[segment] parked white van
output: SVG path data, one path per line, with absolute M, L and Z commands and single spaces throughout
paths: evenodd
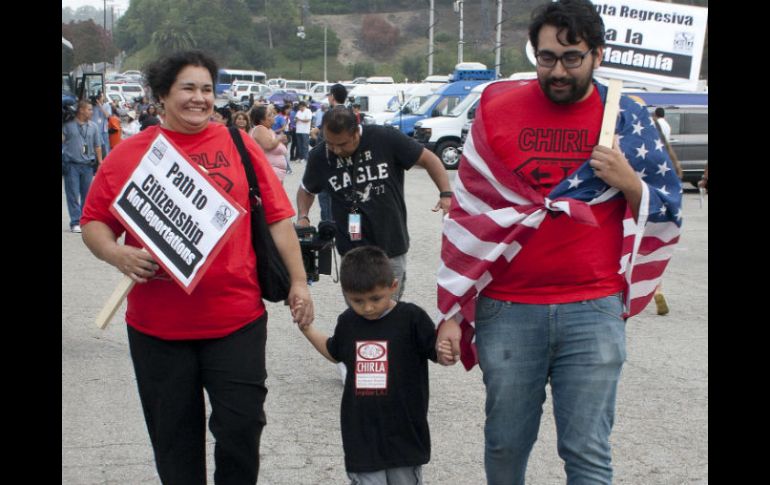
M 399 93 L 404 93 L 409 89 L 409 85 L 400 83 L 396 84 L 368 84 L 358 85 L 348 93 L 349 98 L 352 98 L 354 104 L 359 104 L 362 113 L 373 113 L 385 111 L 394 98 L 398 97 Z
M 313 99 L 320 102 L 323 102 L 327 93 L 328 93 L 331 87 L 338 83 L 330 83 L 321 82 L 316 84 L 311 88 L 309 92 Z M 353 88 L 358 86 L 357 84 L 347 83 L 339 83 L 346 87 L 349 93 Z
M 272 89 L 268 85 L 257 83 L 244 83 L 233 85 L 233 86 L 228 94 L 228 101 L 236 103 L 248 101 L 250 95 L 253 94 L 256 101 L 260 96 L 267 97 L 272 93 Z
M 429 118 L 419 121 L 415 125 L 414 138 L 439 157 L 447 169 L 457 169 L 460 160 L 462 143 L 461 139 L 463 126 L 475 114 L 475 110 L 483 90 L 489 85 L 497 81 L 491 81 L 474 87 L 468 95 L 446 116 Z
M 398 115 L 399 113 L 408 114 L 417 110 L 434 92 L 440 88 L 444 84 L 427 82 L 425 83 L 412 84 L 404 93 L 404 99 L 400 100 L 396 97 L 390 101 L 385 110 L 378 112 L 370 112 L 371 121 L 375 124 L 382 125 L 387 121 Z
M 105 85 L 105 94 L 116 93 L 123 95 L 128 100 L 132 101 L 136 98 L 145 96 L 145 92 L 141 84 L 135 83 L 109 83 Z

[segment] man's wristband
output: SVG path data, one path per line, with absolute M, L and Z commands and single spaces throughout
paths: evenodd
M 453 194 L 453 192 L 451 191 L 444 191 L 440 192 L 440 198 L 450 197 L 451 198 Z

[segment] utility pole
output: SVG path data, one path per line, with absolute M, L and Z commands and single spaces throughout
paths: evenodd
M 502 20 L 502 0 L 496 0 L 497 6 L 497 16 L 496 33 L 495 56 L 495 70 L 496 78 L 500 78 L 501 52 L 501 42 Z
M 301 39 L 301 50 L 304 54 L 304 40 L 306 36 L 304 29 L 304 9 L 301 9 L 301 24 L 298 28 L 297 36 Z M 299 74 L 298 79 L 303 79 L 303 57 L 301 54 L 299 62 Z
M 459 13 L 459 30 L 458 53 L 458 63 L 463 63 L 463 46 L 464 42 L 463 37 L 463 9 L 464 0 L 456 0 L 454 4 L 454 9 L 456 13 Z
M 323 74 L 324 79 L 324 83 L 328 83 L 327 68 L 327 30 L 328 26 L 324 24 L 324 76 Z
M 429 28 L 428 32 L 429 34 L 428 57 L 428 76 L 433 75 L 433 56 L 434 44 L 433 40 L 434 26 L 434 19 L 435 9 L 434 0 L 430 0 L 429 21 Z
M 107 56 L 107 37 L 105 34 L 105 38 L 103 44 L 104 49 L 103 74 L 106 74 Z M 106 10 L 106 6 L 107 0 L 103 0 L 103 26 L 105 33 L 107 33 Z

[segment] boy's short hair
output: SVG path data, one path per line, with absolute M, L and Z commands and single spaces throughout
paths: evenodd
M 350 293 L 365 293 L 379 287 L 391 286 L 395 278 L 394 272 L 387 254 L 380 248 L 373 246 L 361 246 L 353 249 L 346 253 L 342 260 L 340 267 L 340 283 L 343 291 Z

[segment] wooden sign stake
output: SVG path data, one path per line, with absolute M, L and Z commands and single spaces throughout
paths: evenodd
M 124 275 L 123 279 L 118 284 L 113 292 L 110 296 L 97 316 L 95 322 L 100 329 L 104 330 L 135 283 L 130 277 Z
M 617 79 L 609 79 L 608 88 L 605 105 L 603 118 L 598 145 L 610 148 L 614 147 L 613 146 L 616 124 L 619 111 L 619 102 L 622 85 L 622 81 Z

